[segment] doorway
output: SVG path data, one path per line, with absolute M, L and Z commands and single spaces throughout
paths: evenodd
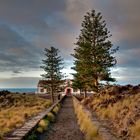
M 67 95 L 71 95 L 71 89 L 69 87 L 66 92 Z

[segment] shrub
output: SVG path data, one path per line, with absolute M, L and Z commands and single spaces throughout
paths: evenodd
M 49 112 L 48 114 L 47 112 L 47 118 L 50 122 L 54 122 L 55 120 L 55 115 L 54 117 L 53 113 Z
M 38 126 L 42 128 L 44 130 L 46 130 L 49 124 L 49 121 L 47 119 L 43 119 L 39 122 Z
M 37 132 L 42 133 L 43 133 L 43 129 L 40 125 L 37 129 Z
M 59 110 L 58 106 L 54 107 L 54 108 L 52 112 L 55 114 L 57 114 Z
M 25 139 L 28 140 L 36 140 L 37 138 L 37 136 L 34 131 Z M 39 131 L 39 133 L 40 133 L 40 132 Z
M 61 108 L 61 104 L 59 102 L 58 105 L 57 105 L 59 109 Z

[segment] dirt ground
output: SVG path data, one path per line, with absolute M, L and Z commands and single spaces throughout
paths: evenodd
M 80 131 L 76 121 L 76 117 L 74 113 L 73 102 L 72 104 L 72 99 L 71 97 L 67 97 L 64 102 L 60 111 L 57 117 L 56 122 L 52 125 L 50 129 L 45 135 L 46 136 L 43 136 L 42 140 L 84 140 L 84 136 L 81 131 Z

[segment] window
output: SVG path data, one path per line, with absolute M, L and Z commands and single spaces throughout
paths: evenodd
M 81 88 L 81 92 L 84 92 L 83 88 L 82 90 Z
M 44 92 L 44 89 L 40 89 L 40 92 Z
M 50 92 L 52 90 L 50 88 L 46 88 L 46 92 Z
M 77 89 L 73 89 L 73 92 L 77 92 L 78 90 Z

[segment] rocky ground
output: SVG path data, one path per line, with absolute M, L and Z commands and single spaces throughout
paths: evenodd
M 99 117 L 101 121 L 105 122 L 112 131 L 116 135 L 123 139 L 124 140 L 140 140 L 140 94 L 140 85 L 136 86 L 127 85 L 127 86 L 109 86 L 101 90 L 100 93 L 97 94 L 87 98 L 82 101 L 83 104 L 92 111 Z

